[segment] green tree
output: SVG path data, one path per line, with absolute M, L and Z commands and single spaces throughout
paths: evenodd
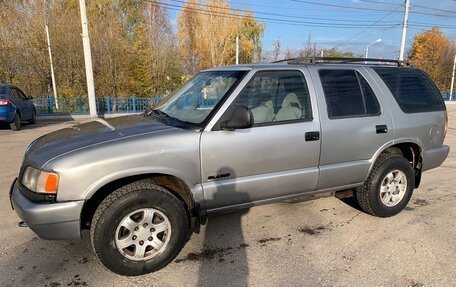
M 341 57 L 354 58 L 356 53 L 343 51 L 336 49 L 338 48 L 332 48 L 330 49 L 326 49 L 322 50 L 323 52 L 324 57 Z

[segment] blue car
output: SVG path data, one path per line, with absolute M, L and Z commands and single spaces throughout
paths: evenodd
M 13 85 L 0 84 L 0 123 L 5 123 L 9 124 L 12 130 L 16 131 L 21 129 L 22 122 L 27 121 L 33 124 L 36 122 L 36 110 L 31 100 L 32 98 L 31 96 L 27 96 L 17 87 Z

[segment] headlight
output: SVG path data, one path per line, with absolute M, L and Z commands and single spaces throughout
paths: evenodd
M 30 190 L 38 193 L 55 194 L 57 191 L 59 182 L 59 178 L 58 174 L 51 172 L 42 171 L 29 166 L 26 169 L 23 175 L 21 183 Z

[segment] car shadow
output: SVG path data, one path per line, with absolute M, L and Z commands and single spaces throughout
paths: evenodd
M 336 192 L 335 197 L 345 204 L 359 211 L 363 211 L 361 207 L 357 201 L 356 197 L 353 190 L 346 190 L 344 191 Z
M 242 217 L 248 213 L 249 209 L 245 208 L 234 212 L 209 216 L 205 228 L 203 249 L 199 255 L 201 263 L 199 270 L 198 281 L 196 286 L 219 286 L 221 281 L 226 286 L 248 286 L 249 270 L 246 249 L 248 246 L 245 242 L 242 227 Z M 218 184 L 217 190 L 213 195 L 211 199 L 206 200 L 206 206 L 218 206 L 231 203 L 227 200 L 235 198 L 236 202 L 249 202 L 249 193 L 237 191 L 235 185 L 230 186 L 230 188 L 222 187 Z M 230 174 L 230 178 L 236 178 L 235 170 L 227 167 L 223 167 L 218 170 L 217 174 Z
M 35 234 L 31 235 L 29 232 L 22 232 L 28 239 L 19 243 L 14 246 L 14 250 L 10 250 L 11 255 L 7 257 L 0 257 L 0 263 L 2 267 L 2 278 L 0 280 L 0 286 L 88 286 L 87 282 L 91 279 L 86 276 L 87 272 L 83 270 L 93 270 L 90 272 L 104 272 L 103 267 L 99 265 L 90 247 L 90 238 L 88 232 L 83 232 L 82 241 L 50 241 L 39 239 Z

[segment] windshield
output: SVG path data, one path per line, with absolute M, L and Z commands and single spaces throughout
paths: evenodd
M 239 82 L 246 71 L 213 71 L 209 72 L 203 72 L 194 77 L 173 95 L 169 97 L 156 108 L 168 117 L 174 118 L 180 121 L 196 125 L 201 125 L 208 117 L 211 112 L 217 105 Z

